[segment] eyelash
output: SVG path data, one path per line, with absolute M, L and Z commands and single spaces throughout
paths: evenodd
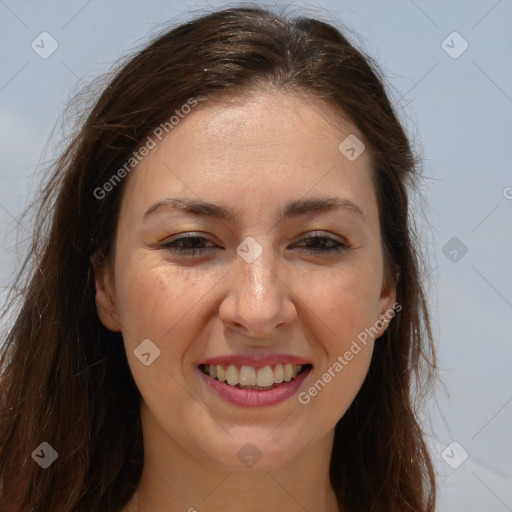
M 199 240 L 210 241 L 203 237 L 188 234 L 186 235 L 166 243 L 161 244 L 161 247 L 179 255 L 185 255 L 198 257 L 204 255 L 207 251 L 208 248 L 185 248 L 179 247 L 174 244 L 187 240 Z M 315 236 L 306 237 L 299 241 L 299 243 L 308 240 L 325 240 L 324 244 L 331 242 L 336 244 L 335 246 L 326 248 L 314 249 L 302 249 L 299 251 L 317 255 L 324 254 L 343 253 L 350 247 L 347 243 L 341 242 L 325 235 L 317 235 Z

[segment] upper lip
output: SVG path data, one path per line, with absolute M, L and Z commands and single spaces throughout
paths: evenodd
M 261 368 L 267 366 L 273 366 L 279 364 L 298 364 L 302 365 L 311 364 L 306 358 L 288 354 L 275 354 L 263 356 L 255 356 L 240 354 L 230 354 L 210 358 L 200 361 L 198 365 L 228 365 L 250 366 L 256 368 Z

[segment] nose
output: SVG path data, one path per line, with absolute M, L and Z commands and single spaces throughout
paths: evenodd
M 257 258 L 250 263 L 238 256 L 233 271 L 227 274 L 228 284 L 228 291 L 219 308 L 219 317 L 225 326 L 253 338 L 269 338 L 275 335 L 276 328 L 281 328 L 291 324 L 297 317 L 297 312 L 293 299 L 293 291 L 288 283 L 284 282 L 283 275 L 279 275 L 279 270 L 283 266 L 276 258 L 271 248 L 265 248 Z

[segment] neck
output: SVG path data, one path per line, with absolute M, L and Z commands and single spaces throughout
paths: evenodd
M 248 480 L 239 474 L 233 473 L 217 474 L 215 479 L 211 481 L 209 486 L 201 486 L 199 492 L 192 481 L 186 484 L 180 480 L 181 486 L 173 485 L 168 485 L 164 492 L 142 482 L 132 502 L 136 506 L 131 509 L 137 512 L 217 512 L 221 510 L 225 512 L 259 512 L 266 510 L 285 512 L 302 512 L 306 510 L 321 510 L 325 512 L 340 512 L 334 494 L 327 489 L 319 491 L 309 479 L 305 479 L 301 482 L 292 482 L 277 471 L 273 471 L 262 475 L 256 475 Z M 307 490 L 314 489 L 313 493 Z

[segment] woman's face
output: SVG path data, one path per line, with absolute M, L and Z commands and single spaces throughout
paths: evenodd
M 107 328 L 122 331 L 129 364 L 142 398 L 142 415 L 145 443 L 152 434 L 192 457 L 242 469 L 253 455 L 260 467 L 274 467 L 295 461 L 299 456 L 319 450 L 329 455 L 335 426 L 354 399 L 368 371 L 374 339 L 384 332 L 380 318 L 394 305 L 394 290 L 385 284 L 377 204 L 371 177 L 369 154 L 351 138 L 340 145 L 351 133 L 362 139 L 360 132 L 348 121 L 335 124 L 324 104 L 279 93 L 263 93 L 241 100 L 194 108 L 132 172 L 126 185 L 119 217 L 112 272 L 97 276 L 97 299 L 99 314 Z

